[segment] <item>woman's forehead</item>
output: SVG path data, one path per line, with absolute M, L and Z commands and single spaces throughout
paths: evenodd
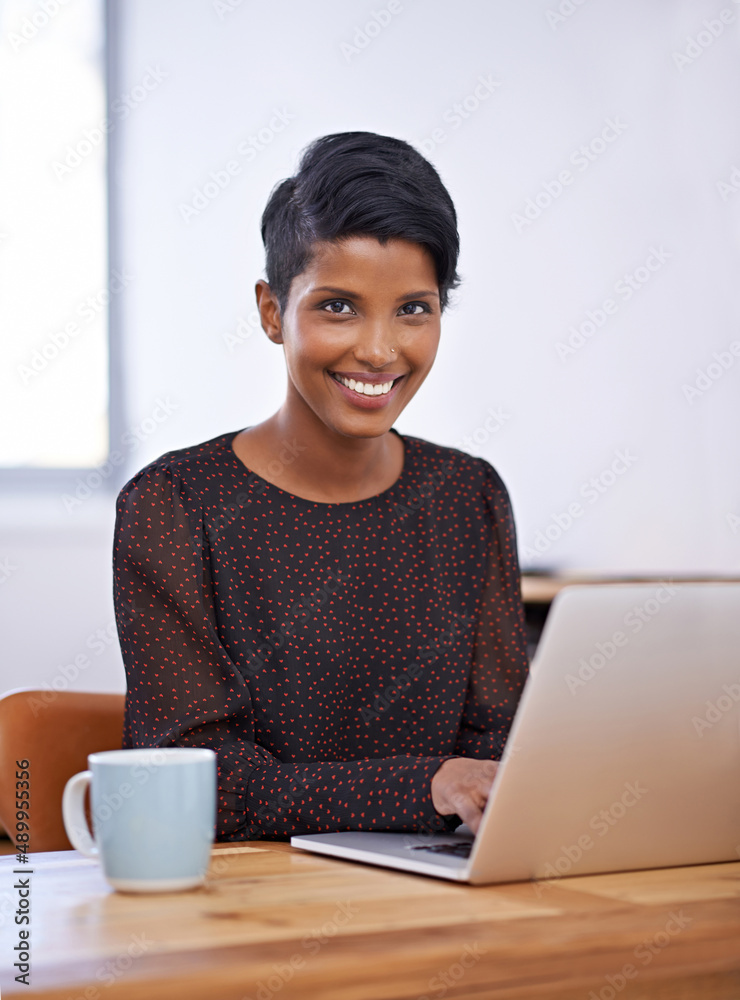
M 345 274 L 360 280 L 365 279 L 372 280 L 380 274 L 387 280 L 405 280 L 414 277 L 429 290 L 437 291 L 437 278 L 434 260 L 429 250 L 419 244 L 407 240 L 394 238 L 383 242 L 371 236 L 357 235 L 331 241 L 323 241 L 313 244 L 311 258 L 304 273 L 312 284 L 333 276 Z

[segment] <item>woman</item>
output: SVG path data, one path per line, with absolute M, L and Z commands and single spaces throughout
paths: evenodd
M 279 838 L 303 831 L 452 829 L 462 820 L 476 831 L 526 674 L 526 652 L 513 521 L 506 489 L 488 462 L 396 432 L 392 425 L 424 381 L 435 359 L 442 311 L 457 280 L 458 239 L 454 206 L 435 169 L 406 142 L 369 133 L 342 133 L 321 138 L 306 149 L 297 174 L 274 189 L 262 220 L 268 275 L 255 288 L 263 327 L 271 342 L 283 346 L 288 376 L 287 396 L 279 411 L 260 424 L 163 456 L 136 475 L 119 496 L 114 555 L 116 613 L 128 684 L 124 746 L 210 746 L 219 753 L 218 839 Z

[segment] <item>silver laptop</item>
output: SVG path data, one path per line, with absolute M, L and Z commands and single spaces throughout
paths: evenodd
M 463 828 L 452 834 L 345 832 L 291 837 L 292 846 L 321 854 L 460 881 L 480 884 L 736 860 L 740 857 L 740 583 L 675 584 L 668 581 L 661 584 L 616 584 L 566 587 L 553 602 L 476 838 Z

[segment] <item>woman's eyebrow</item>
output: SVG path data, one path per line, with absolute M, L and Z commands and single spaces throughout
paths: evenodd
M 439 292 L 432 290 L 421 290 L 419 291 L 414 291 L 406 293 L 399 297 L 399 301 L 402 299 L 429 297 L 439 298 Z
M 359 293 L 335 287 L 327 286 L 320 286 L 310 290 L 315 293 L 323 292 L 345 297 L 361 299 L 362 297 Z
M 339 296 L 361 300 L 363 297 L 360 293 L 331 286 L 320 286 L 310 290 L 314 293 L 327 293 Z M 439 293 L 435 290 L 418 290 L 404 293 L 398 297 L 397 301 L 401 301 L 416 298 L 428 297 L 439 298 Z

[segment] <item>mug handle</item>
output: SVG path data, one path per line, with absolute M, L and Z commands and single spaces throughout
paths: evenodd
M 91 782 L 92 772 L 89 770 L 79 773 L 70 778 L 66 784 L 63 795 L 62 803 L 63 819 L 67 835 L 74 848 L 87 857 L 92 858 L 98 858 L 98 848 L 89 830 L 84 810 L 84 799 L 85 793 Z

